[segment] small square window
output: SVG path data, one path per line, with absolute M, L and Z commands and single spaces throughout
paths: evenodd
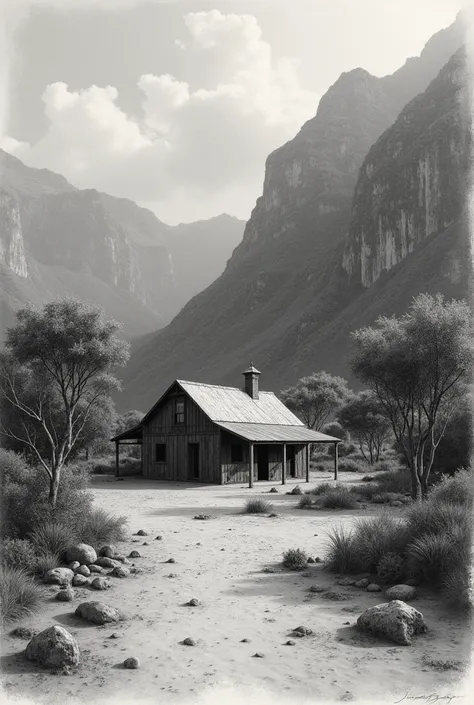
M 166 462 L 166 444 L 156 444 L 155 447 L 155 462 Z
M 234 463 L 243 462 L 243 445 L 239 443 L 240 444 L 232 444 L 231 447 L 231 462 Z
M 176 400 L 175 411 L 175 424 L 185 424 L 185 404 L 184 399 L 181 398 Z

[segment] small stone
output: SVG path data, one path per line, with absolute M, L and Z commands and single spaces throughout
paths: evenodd
M 102 557 L 110 558 L 114 558 L 116 551 L 115 547 L 112 545 L 104 545 L 99 551 L 99 556 Z
M 35 630 L 30 628 L 24 627 L 17 627 L 8 633 L 10 636 L 15 638 L 26 639 L 31 640 L 38 632 Z
M 368 578 L 363 578 L 353 584 L 358 588 L 366 588 L 369 586 L 370 582 Z
M 314 585 L 310 586 L 309 591 L 312 593 L 321 593 L 325 591 L 327 589 L 320 585 L 315 584 L 317 585 Z
M 80 566 L 80 565 L 79 561 L 72 561 L 68 566 L 69 569 L 73 571 L 76 571 Z
M 56 600 L 61 601 L 69 602 L 73 601 L 75 594 L 73 590 L 71 588 L 67 587 L 67 588 L 60 589 L 56 595 Z
M 110 574 L 111 576 L 119 578 L 126 578 L 130 576 L 130 572 L 132 572 L 127 567 L 120 565 L 119 564 Z
M 193 517 L 196 520 L 210 520 L 211 518 L 211 516 L 206 514 L 199 514 Z
M 189 646 L 196 646 L 196 641 L 190 637 L 183 639 L 183 644 Z
M 155 540 L 162 540 L 163 537 L 161 535 L 157 535 Z
M 90 573 L 103 574 L 107 571 L 106 570 L 100 566 L 96 564 L 91 564 L 89 567 Z
M 44 666 L 58 669 L 68 666 L 77 666 L 80 661 L 80 655 L 79 648 L 76 641 L 66 629 L 60 626 L 56 625 L 46 629 L 33 637 L 26 647 L 25 654 L 26 659 Z
M 82 587 L 89 584 L 89 580 L 86 576 L 79 574 L 77 574 L 73 577 L 72 582 L 72 586 L 75 587 Z
M 269 493 L 278 493 L 278 489 L 276 487 L 272 487 L 269 491 Z
M 76 569 L 76 575 L 84 576 L 85 577 L 89 577 L 91 574 L 89 567 L 85 565 L 81 565 L 80 567 Z
M 76 608 L 75 615 L 89 622 L 101 625 L 112 622 L 119 622 L 125 618 L 119 610 L 103 603 L 92 601 L 82 603 Z
M 129 555 L 129 558 L 140 558 L 141 556 L 141 554 L 136 550 L 132 550 Z
M 91 583 L 91 587 L 96 590 L 105 590 L 110 588 L 111 584 L 109 579 L 105 577 L 98 577 L 94 579 L 93 579 Z
M 375 583 L 371 583 L 367 586 L 366 590 L 369 592 L 381 592 L 381 586 Z
M 297 643 L 296 642 L 292 640 L 289 640 L 285 642 L 285 645 L 292 646 L 293 646 Z
M 121 562 L 117 560 L 108 557 L 102 556 L 98 557 L 95 565 L 98 565 L 99 567 L 112 569 L 121 566 Z
M 322 598 L 325 599 L 332 601 L 344 601 L 349 599 L 350 598 L 346 595 L 342 593 L 331 591 L 327 591 L 322 594 Z
M 389 600 L 397 600 L 408 601 L 412 600 L 416 598 L 416 590 L 414 586 L 410 586 L 406 584 L 398 584 L 386 590 L 385 595 Z
M 264 654 L 261 652 L 257 652 L 252 656 L 255 658 L 264 658 Z
M 278 516 L 278 514 L 274 512 L 273 512 L 269 514 L 269 518 L 277 518 Z
M 241 643 L 251 643 L 251 640 L 247 638 L 245 638 L 241 640 Z
M 398 500 L 393 500 L 390 502 L 390 506 L 395 508 L 398 507 L 402 507 L 404 503 L 402 501 Z
M 147 536 L 148 534 L 145 530 L 141 529 L 137 532 L 137 534 L 135 535 L 142 536 Z
M 114 556 L 114 560 L 118 561 L 123 564 L 128 564 L 131 562 L 123 555 L 119 554 L 115 554 Z
M 72 562 L 76 561 L 83 565 L 87 565 L 95 563 L 97 558 L 97 554 L 94 548 L 86 543 L 81 543 L 70 547 L 67 551 L 67 561 Z
M 300 486 L 298 485 L 294 487 L 290 494 L 293 495 L 302 495 L 303 493 L 303 492 Z
M 294 636 L 303 637 L 313 634 L 313 630 L 305 626 L 299 626 L 293 630 L 293 634 Z
M 144 546 L 148 546 L 149 544 L 149 543 L 145 541 L 142 545 Z
M 176 578 L 177 576 L 177 574 L 173 573 L 171 573 L 167 575 L 167 577 L 173 579 L 171 578 Z
M 130 574 L 139 574 L 143 572 L 143 571 L 141 568 L 137 567 L 134 567 L 130 568 Z M 122 577 L 124 577 L 123 575 Z
M 124 660 L 124 668 L 129 669 L 135 669 L 139 668 L 139 659 L 135 657 L 130 657 Z
M 176 560 L 173 558 L 169 558 L 166 562 L 166 563 L 170 563 L 171 564 L 176 563 Z
M 264 567 L 262 572 L 267 573 L 275 573 L 275 569 L 269 566 L 265 567 Z
M 344 626 L 350 625 L 350 622 L 344 622 L 344 624 L 343 622 Z
M 193 598 L 187 603 L 185 604 L 188 606 L 193 606 L 191 607 L 198 606 L 201 604 L 199 600 L 197 598 Z
M 44 582 L 48 584 L 55 584 L 65 586 L 70 585 L 74 576 L 74 572 L 68 568 L 55 568 L 46 572 L 44 578 Z
M 354 579 L 348 578 L 341 578 L 343 579 L 337 581 L 338 586 L 355 586 L 356 582 L 358 582 Z
M 117 639 L 121 637 L 121 634 L 117 632 L 114 632 L 108 637 L 112 639 Z

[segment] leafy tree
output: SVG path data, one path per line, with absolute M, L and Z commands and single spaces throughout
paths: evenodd
M 339 422 L 350 434 L 357 443 L 362 454 L 367 461 L 372 464 L 380 459 L 384 446 L 391 434 L 391 425 L 377 397 L 370 391 L 365 390 L 350 398 L 338 412 L 337 417 Z
M 118 435 L 140 424 L 145 414 L 137 410 L 130 410 L 118 416 L 116 420 L 114 435 Z M 122 444 L 122 452 L 131 457 L 140 457 L 141 453 L 140 446 L 133 444 Z
M 0 357 L 0 393 L 3 408 L 13 407 L 11 414 L 7 413 L 6 422 L 2 422 L 2 434 L 18 442 L 34 456 L 49 477 L 49 497 L 51 504 L 55 507 L 60 480 L 61 470 L 92 426 L 94 414 L 100 414 L 99 409 L 104 409 L 111 392 L 120 386 L 116 377 L 110 371 L 127 363 L 129 345 L 118 338 L 119 325 L 114 321 L 106 320 L 101 309 L 72 299 L 65 299 L 47 304 L 41 311 L 28 308 L 17 311 L 17 324 L 8 329 L 5 350 Z
M 472 316 L 467 303 L 462 301 L 445 301 L 442 295 L 432 296 L 424 294 L 417 296 L 407 313 L 400 318 L 379 317 L 374 326 L 358 330 L 353 334 L 356 350 L 352 362 L 352 368 L 356 376 L 374 392 L 390 422 L 397 444 L 404 456 L 411 473 L 413 499 L 420 499 L 427 494 L 429 478 L 436 452 L 451 417 L 466 396 L 474 356 Z
M 284 404 L 300 418 L 309 428 L 320 431 L 330 415 L 336 411 L 345 401 L 349 396 L 349 390 L 345 379 L 333 376 L 325 372 L 319 372 L 300 379 L 295 386 L 282 391 L 280 397 Z

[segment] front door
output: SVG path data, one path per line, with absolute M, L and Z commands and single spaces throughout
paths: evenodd
M 257 456 L 257 466 L 258 480 L 261 481 L 269 480 L 269 459 L 268 446 L 262 445 L 260 446 L 256 446 Z
M 188 443 L 188 481 L 194 481 L 199 480 L 200 475 L 199 460 L 199 443 Z
M 295 446 L 289 445 L 287 447 L 287 459 L 289 474 L 290 477 L 296 477 L 296 465 L 295 450 Z

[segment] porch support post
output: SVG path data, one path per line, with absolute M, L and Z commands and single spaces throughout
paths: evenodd
M 118 440 L 116 441 L 115 442 L 116 449 L 115 460 L 115 477 L 119 478 L 119 449 L 120 445 Z
M 143 440 L 142 441 L 140 444 L 140 452 L 141 470 L 141 476 L 143 477 Z
M 309 450 L 310 446 L 308 443 L 306 446 L 306 482 L 309 483 L 310 463 L 310 454 Z
M 337 481 L 338 479 L 338 443 L 337 441 L 334 445 L 334 480 Z
M 286 476 L 287 456 L 287 447 L 285 442 L 283 445 L 283 452 L 282 473 L 282 485 L 286 485 Z
M 250 452 L 249 473 L 249 488 L 253 488 L 254 463 L 254 444 L 250 442 L 249 448 Z

